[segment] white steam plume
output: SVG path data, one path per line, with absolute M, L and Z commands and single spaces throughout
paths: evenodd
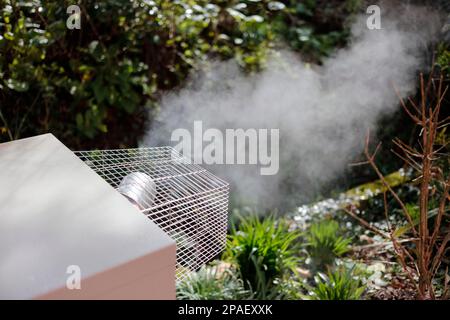
M 178 128 L 185 128 L 192 132 L 194 120 L 202 120 L 204 129 L 211 128 L 280 128 L 280 174 L 263 178 L 255 167 L 236 165 L 223 165 L 212 169 L 231 182 L 233 186 L 243 197 L 270 205 L 280 197 L 280 181 L 287 179 L 295 183 L 299 197 L 310 194 L 342 172 L 354 156 L 360 153 L 366 130 L 374 127 L 380 116 L 394 112 L 398 107 L 398 100 L 393 87 L 393 83 L 404 97 L 414 91 L 416 83 L 416 71 L 424 65 L 423 53 L 436 29 L 430 21 L 438 21 L 437 16 L 424 8 L 409 7 L 400 13 L 394 12 L 393 17 L 387 11 L 382 14 L 382 30 L 370 30 L 366 28 L 366 15 L 359 18 L 352 28 L 352 38 L 347 48 L 339 50 L 321 66 L 308 66 L 289 52 L 275 53 L 268 59 L 270 63 L 263 72 L 245 76 L 233 62 L 212 62 L 203 70 L 194 75 L 185 88 L 168 94 L 161 100 L 161 112 L 144 141 L 144 145 L 165 145 L 170 144 L 171 131 Z

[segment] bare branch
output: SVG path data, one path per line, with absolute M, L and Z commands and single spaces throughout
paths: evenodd
M 375 233 L 387 239 L 390 239 L 390 236 L 373 226 L 365 220 L 362 218 L 357 216 L 351 209 L 343 208 L 344 212 L 345 212 L 360 223 L 362 225 L 366 228 Z
M 371 166 L 381 181 L 388 191 L 389 191 L 400 206 L 404 214 L 407 219 L 412 231 L 413 231 L 415 237 L 418 237 L 418 233 L 412 220 L 411 216 L 404 203 L 386 180 L 384 176 L 381 172 L 376 164 L 372 155 L 370 154 L 369 149 L 369 135 L 366 139 L 365 154 L 368 161 Z

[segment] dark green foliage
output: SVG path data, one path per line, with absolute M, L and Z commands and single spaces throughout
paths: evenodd
M 144 17 L 143 10 L 131 2 L 113 1 L 101 2 L 85 1 L 79 6 L 83 9 L 81 30 L 70 30 L 66 28 L 67 8 L 73 1 L 35 1 L 7 1 L 1 12 L 0 23 L 0 34 L 7 35 L 0 42 L 0 70 L 2 77 L 0 84 L 1 109 L 4 119 L 3 125 L 13 138 L 50 131 L 56 134 L 71 145 L 79 145 L 81 139 L 91 139 L 100 134 L 107 132 L 110 127 L 122 131 L 124 137 L 117 141 L 126 141 L 127 127 L 132 132 L 143 126 L 143 122 L 132 118 L 145 110 L 144 106 L 150 98 L 156 87 L 146 64 L 142 60 L 142 39 L 138 39 L 139 35 L 144 36 L 150 32 L 144 32 L 149 17 Z M 156 26 L 150 29 L 158 30 Z
M 336 257 L 339 257 L 346 253 L 349 249 L 350 239 L 342 237 L 339 233 L 339 225 L 336 221 L 330 220 L 323 220 L 323 221 L 313 224 L 308 231 L 307 236 L 307 241 L 308 251 L 310 254 L 315 267 L 322 270 L 333 264 Z
M 157 101 L 161 93 L 182 84 L 190 70 L 209 57 L 224 59 L 234 58 L 248 71 L 257 70 L 263 66 L 266 52 L 279 40 L 283 39 L 312 59 L 318 60 L 344 39 L 346 35 L 342 21 L 331 23 L 339 12 L 345 17 L 348 11 L 324 11 L 319 2 L 307 1 L 303 11 L 295 1 L 176 0 L 104 1 L 85 0 L 76 2 L 81 8 L 81 30 L 70 30 L 66 27 L 67 9 L 74 1 L 40 0 L 15 1 L 0 0 L 0 142 L 51 131 L 72 148 L 112 147 L 135 146 L 151 117 L 157 110 Z M 315 24 L 330 26 L 321 30 L 315 30 Z M 301 35 L 308 31 L 308 40 Z
M 349 34 L 348 24 L 349 22 L 348 17 L 352 15 L 360 6 L 360 0 L 311 0 L 303 1 L 289 0 L 287 11 L 291 14 L 286 16 L 283 21 L 275 25 L 279 34 L 282 34 L 291 47 L 298 50 L 311 59 L 320 61 L 322 57 L 331 54 L 335 48 L 344 44 L 346 39 Z
M 450 77 L 450 44 L 441 43 L 438 47 L 438 50 L 436 62 L 437 65 L 440 69 L 443 74 L 448 78 Z
M 254 293 L 256 298 L 266 299 L 273 293 L 272 291 L 276 286 L 274 281 L 282 277 L 287 272 L 295 271 L 298 260 L 296 256 L 297 250 L 296 245 L 296 241 L 300 234 L 296 231 L 290 231 L 287 223 L 283 220 L 277 220 L 272 216 L 262 219 L 255 216 L 241 218 L 238 228 L 233 227 L 227 245 L 227 250 L 226 254 L 229 259 L 237 265 L 246 289 L 251 289 Z

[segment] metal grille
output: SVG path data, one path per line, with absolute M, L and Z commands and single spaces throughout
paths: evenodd
M 93 151 L 79 151 L 74 153 L 111 185 L 125 196 L 146 215 L 176 241 L 177 247 L 177 279 L 182 279 L 188 272 L 196 270 L 209 261 L 222 251 L 226 242 L 228 202 L 229 187 L 227 183 L 195 164 L 169 147 L 158 147 L 154 148 L 147 148 Z

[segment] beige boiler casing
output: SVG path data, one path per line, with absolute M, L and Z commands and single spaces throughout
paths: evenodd
M 173 240 L 83 162 L 51 134 L 0 144 L 0 299 L 175 299 L 175 288 L 176 246 Z M 76 275 L 73 271 L 73 266 L 80 271 L 80 289 L 75 288 L 72 281 Z

